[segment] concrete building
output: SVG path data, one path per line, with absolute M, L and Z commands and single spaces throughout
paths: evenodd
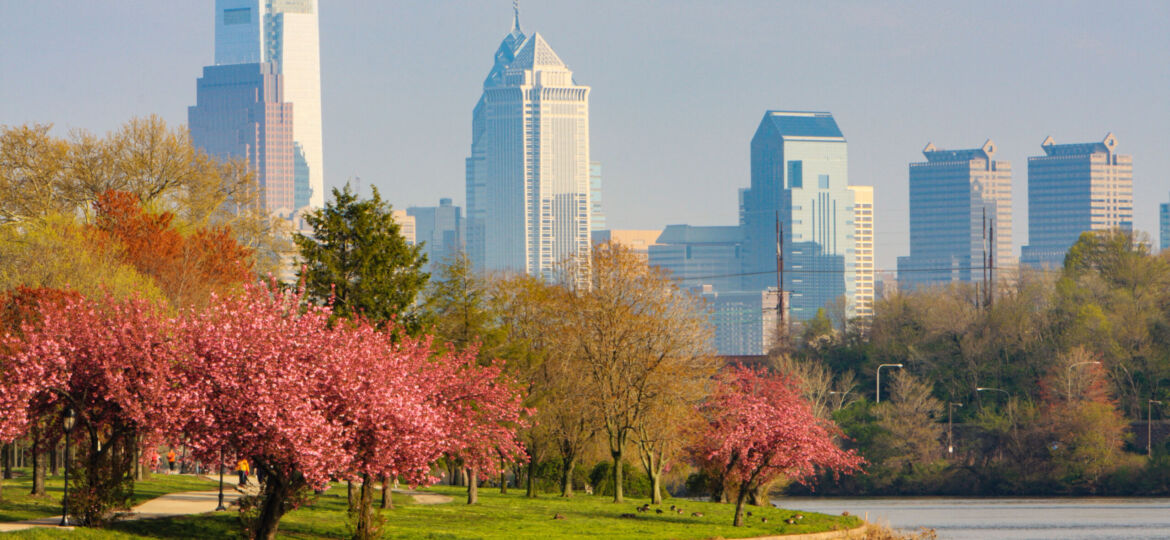
M 721 292 L 708 285 L 701 290 L 701 295 L 710 311 L 711 321 L 715 328 L 715 347 L 720 355 L 762 355 L 772 348 L 777 336 L 777 291 L 774 287 L 761 291 L 753 291 Z
M 415 245 L 417 242 L 416 219 L 404 210 L 391 210 L 391 214 L 392 218 L 399 227 L 400 233 L 409 245 Z
M 855 276 L 854 299 L 854 313 L 856 317 L 872 318 L 875 295 L 874 222 L 873 186 L 847 186 L 854 196 L 853 215 L 855 249 L 854 266 Z
M 1131 156 L 1117 154 L 1117 138 L 1110 132 L 1101 142 L 1057 145 L 1052 137 L 1047 137 L 1042 144 L 1045 155 L 1028 158 L 1029 244 L 1023 247 L 1020 263 L 1038 268 L 1060 268 L 1066 253 L 1084 231 L 1133 230 L 1133 169 Z
M 670 276 L 679 281 L 681 287 L 696 290 L 708 285 L 716 291 L 729 293 L 742 290 L 739 286 L 740 282 L 739 269 L 741 265 L 740 257 L 743 238 L 740 226 L 710 226 L 668 225 L 659 236 L 654 245 L 649 246 L 649 263 L 669 272 Z M 776 284 L 773 276 L 773 289 Z
M 417 240 L 423 243 L 423 251 L 429 257 L 425 270 L 431 273 L 434 280 L 436 267 L 463 249 L 463 221 L 461 208 L 453 205 L 451 198 L 441 198 L 438 207 L 409 207 L 406 211 L 415 221 Z
M 593 160 L 590 164 L 590 201 L 591 215 L 590 220 L 591 232 L 607 230 L 607 220 L 603 205 L 602 182 L 602 170 L 601 163 Z
M 784 289 L 791 292 L 790 314 L 794 320 L 808 320 L 819 310 L 842 296 L 849 300 L 849 315 L 856 314 L 853 212 L 854 193 L 848 187 L 847 143 L 832 115 L 826 112 L 766 111 L 751 143 L 751 188 L 741 193 L 740 213 L 744 236 L 741 291 L 761 291 L 776 284 L 777 221 L 783 226 L 784 246 Z
M 269 213 L 289 218 L 295 209 L 295 174 L 293 132 L 293 105 L 284 101 L 282 79 L 274 64 L 266 62 L 205 67 L 197 85 L 196 105 L 188 108 L 188 123 L 192 145 L 219 159 L 243 159 L 257 178 L 263 204 Z
M 610 241 L 629 248 L 640 255 L 649 258 L 649 248 L 657 243 L 658 238 L 662 232 L 658 230 L 594 230 L 591 235 L 591 240 L 594 245 Z
M 998 146 L 989 138 L 980 148 L 944 151 L 929 143 L 923 150 L 926 161 L 909 164 L 910 256 L 898 257 L 898 281 L 903 288 L 909 290 L 923 286 L 942 285 L 954 282 L 982 282 L 985 278 L 986 258 L 989 254 L 995 267 L 1014 268 L 1011 181 L 1011 163 L 994 159 Z
M 215 62 L 216 66 L 272 62 L 283 79 L 285 101 L 293 104 L 296 117 L 293 125 L 295 184 L 293 205 L 298 209 L 308 206 L 319 208 L 323 206 L 325 197 L 322 141 L 320 73 L 317 0 L 216 0 L 215 39 Z
M 590 246 L 590 213 L 589 87 L 576 84 L 572 73 L 538 32 L 528 37 L 521 30 L 517 12 L 512 29 L 497 49 L 494 65 L 484 83 L 483 93 L 473 111 L 471 155 L 466 161 L 467 209 L 467 249 L 473 265 L 482 270 L 510 270 L 551 277 L 555 265 L 570 258 L 588 262 Z M 588 264 L 581 264 L 578 279 L 585 280 Z

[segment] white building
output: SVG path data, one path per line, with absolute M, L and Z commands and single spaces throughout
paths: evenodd
M 317 209 L 323 206 L 325 193 L 323 168 L 321 96 L 317 0 L 216 0 L 215 65 L 273 62 L 283 79 L 284 100 L 293 104 L 293 137 L 295 149 L 295 204 L 300 208 L 307 205 Z
M 587 261 L 590 247 L 590 209 L 589 87 L 576 84 L 572 73 L 538 32 L 528 37 L 521 31 L 517 15 L 511 32 L 505 37 L 495 55 L 495 63 L 484 84 L 484 91 L 474 110 L 471 156 L 466 160 L 467 201 L 467 249 L 472 262 L 479 269 L 520 271 L 549 277 L 557 263 L 572 258 Z
M 855 286 L 852 301 L 853 312 L 857 317 L 872 318 L 875 292 L 874 226 L 873 187 L 852 185 L 847 188 L 854 193 L 853 217 L 855 250 L 854 265 Z

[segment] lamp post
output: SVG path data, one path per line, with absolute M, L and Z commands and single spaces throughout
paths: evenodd
M 1068 367 L 1068 375 L 1067 379 L 1068 391 L 1068 395 L 1067 399 L 1070 403 L 1072 400 L 1071 396 L 1072 376 L 1072 369 L 1078 366 L 1092 364 L 1101 364 L 1101 361 L 1086 361 L 1073 364 Z
M 1001 392 L 1010 397 L 1010 393 L 1005 390 L 997 388 L 983 387 L 977 387 L 976 390 L 977 392 L 992 391 Z
M 952 414 L 953 406 L 957 406 L 961 407 L 964 405 L 962 403 L 952 402 L 948 402 L 948 454 L 953 453 L 953 447 Z
M 876 403 L 880 403 L 880 371 L 883 367 L 887 367 L 902 368 L 904 364 L 898 363 L 896 364 L 882 364 L 877 367 L 876 372 Z
M 1148 402 L 1147 427 L 1147 454 L 1148 456 L 1152 455 L 1152 406 L 1154 403 L 1161 405 L 1161 401 L 1149 399 Z
M 68 515 L 68 485 L 69 481 L 70 449 L 70 434 L 75 424 L 76 418 L 75 413 L 72 407 L 67 406 L 64 412 L 63 423 L 65 434 L 64 467 L 64 482 L 63 509 L 62 518 L 59 524 L 61 527 L 69 526 Z
M 218 505 L 215 511 L 223 511 L 228 510 L 224 504 L 224 492 L 223 488 L 224 484 L 223 476 L 224 472 L 223 459 L 223 451 L 220 447 L 218 464 L 219 472 L 219 482 Z

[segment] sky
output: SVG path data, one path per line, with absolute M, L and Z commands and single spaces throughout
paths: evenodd
M 1014 244 L 1027 243 L 1026 161 L 1050 134 L 1058 143 L 1095 142 L 1114 132 L 1121 153 L 1134 155 L 1135 225 L 1157 243 L 1157 205 L 1170 197 L 1170 2 L 1030 1 L 873 2 L 869 1 L 525 0 L 519 7 L 525 33 L 540 32 L 583 84 L 591 87 L 591 155 L 603 165 L 605 211 L 613 229 L 659 229 L 669 224 L 731 225 L 737 222 L 737 189 L 750 185 L 749 142 L 766 109 L 831 111 L 849 142 L 849 183 L 875 186 L 878 271 L 895 269 L 897 256 L 908 254 L 908 163 L 924 160 L 920 150 L 930 141 L 940 148 L 974 148 L 991 137 L 1013 169 Z M 329 189 L 357 176 L 365 193 L 372 184 L 396 207 L 437 204 L 442 196 L 465 201 L 464 163 L 471 143 L 471 115 L 496 49 L 512 22 L 510 0 L 321 1 L 320 14 L 325 178 Z M 108 2 L 0 0 L 0 126 L 50 122 L 61 136 L 76 128 L 104 135 L 134 116 L 157 114 L 173 125 L 184 125 L 202 67 L 213 62 L 213 1 L 112 0 Z

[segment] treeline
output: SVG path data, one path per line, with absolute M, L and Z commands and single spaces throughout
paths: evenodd
M 854 446 L 871 462 L 867 472 L 819 492 L 865 494 L 1170 494 L 1170 465 L 1164 440 L 1155 430 L 1151 457 L 1130 430 L 1131 423 L 1145 426 L 1150 414 L 1158 421 L 1170 396 L 1170 262 L 1165 255 L 1151 255 L 1148 245 L 1125 231 L 1084 233 L 1068 253 L 1063 268 L 1053 272 L 1023 271 L 1012 280 L 1001 279 L 990 302 L 973 286 L 957 285 L 900 293 L 876 302 L 873 321 L 835 321 L 822 312 L 791 340 L 787 349 L 772 352 L 773 361 L 805 374 L 806 394 L 842 426 Z M 882 364 L 902 364 L 882 368 L 881 404 L 876 404 L 876 372 Z

